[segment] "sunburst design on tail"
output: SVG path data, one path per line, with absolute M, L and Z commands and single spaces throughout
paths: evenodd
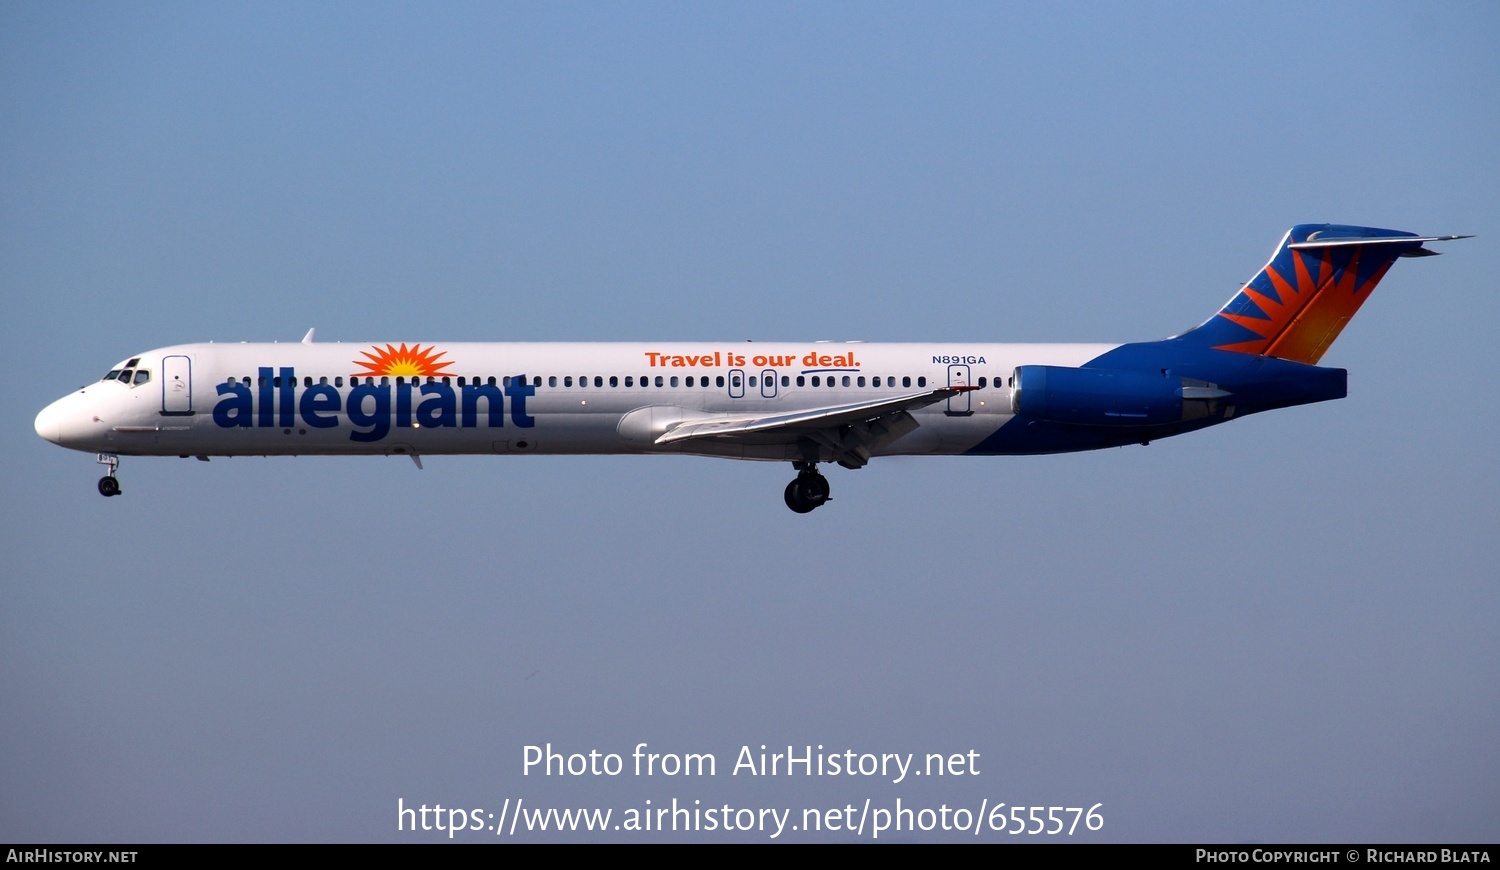
M 1170 339 L 1175 345 L 1266 356 L 1315 365 L 1398 258 L 1432 256 L 1438 253 L 1422 246 L 1427 242 L 1456 240 L 1469 236 L 1419 236 L 1409 232 L 1361 226 L 1326 224 L 1300 224 L 1288 231 L 1273 253 L 1272 258 L 1219 312 L 1197 327 Z
M 363 368 L 356 375 L 395 376 L 399 377 L 440 376 L 450 373 L 445 370 L 454 363 L 440 360 L 447 352 L 437 352 L 435 346 L 423 347 L 419 344 L 408 345 L 403 342 L 398 348 L 388 343 L 382 348 L 378 345 L 373 346 L 373 352 L 361 352 L 367 361 L 354 360 L 354 364 Z
M 1251 281 L 1242 294 L 1252 305 L 1228 307 L 1218 315 L 1260 336 L 1252 340 L 1216 345 L 1216 349 L 1272 356 L 1315 365 L 1388 270 L 1391 260 L 1387 260 L 1365 275 L 1360 274 L 1361 249 L 1347 250 L 1287 251 L 1293 270 L 1289 280 L 1271 263 L 1258 277 L 1266 281 Z

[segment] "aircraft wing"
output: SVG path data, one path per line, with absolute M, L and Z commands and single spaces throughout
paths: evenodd
M 656 439 L 655 444 L 664 445 L 692 440 L 711 440 L 753 443 L 794 443 L 804 438 L 831 449 L 836 460 L 850 467 L 859 467 L 866 463 L 874 447 L 910 432 L 918 425 L 908 412 L 977 388 L 972 386 L 952 386 L 898 396 L 850 404 L 835 405 L 789 413 L 753 416 L 727 416 L 704 420 L 687 420 L 674 426 Z

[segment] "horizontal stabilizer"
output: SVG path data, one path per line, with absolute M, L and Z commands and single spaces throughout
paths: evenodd
M 1411 243 L 1419 243 L 1456 240 L 1474 237 L 1470 235 L 1454 235 L 1423 237 L 1397 236 L 1371 238 L 1351 237 L 1340 237 L 1334 238 L 1320 237 L 1315 233 L 1307 241 L 1290 243 L 1287 247 L 1292 250 L 1324 249 L 1357 246 L 1401 245 L 1401 250 L 1397 253 L 1397 257 L 1415 257 L 1435 256 L 1441 253 L 1421 247 L 1414 248 L 1410 247 Z
M 1359 245 L 1404 244 L 1455 240 L 1474 237 L 1471 235 L 1455 235 L 1424 237 L 1410 236 L 1395 236 L 1370 238 L 1352 237 L 1334 237 L 1330 238 L 1318 237 L 1316 233 L 1306 241 L 1290 243 L 1289 247 L 1294 249 L 1320 248 Z

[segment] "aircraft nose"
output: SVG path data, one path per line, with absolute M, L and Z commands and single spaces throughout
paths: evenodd
M 98 396 L 90 395 L 87 388 L 54 401 L 37 414 L 34 423 L 34 428 L 40 436 L 50 442 L 66 448 L 88 452 L 97 452 L 108 447 L 108 426 L 99 415 L 102 410 Z
M 47 406 L 36 416 L 34 425 L 37 433 L 43 438 L 55 444 L 62 444 L 62 426 L 64 411 L 60 406 L 64 403 L 60 400 Z

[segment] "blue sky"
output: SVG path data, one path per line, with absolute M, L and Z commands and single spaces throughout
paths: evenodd
M 1107 841 L 1494 841 L 1500 833 L 1500 733 L 1494 363 L 1500 13 L 1490 4 L 743 4 L 10 4 L 0 8 L 0 338 L 17 353 L 0 477 L 13 502 L 0 544 L 0 839 L 51 841 L 420 841 L 440 836 L 396 831 L 396 805 L 626 807 L 680 801 L 796 809 L 841 805 L 1103 805 Z M 184 341 L 335 340 L 797 340 L 1128 341 L 1166 336 L 1202 321 L 1252 275 L 1290 225 L 1317 220 L 1479 236 L 1396 266 L 1323 362 L 1350 369 L 1350 396 L 1141 447 L 1059 457 L 887 460 L 831 475 L 835 502 L 803 518 L 781 506 L 786 467 L 685 458 L 529 458 L 339 459 L 125 460 L 122 499 L 98 498 L 92 458 L 47 445 L 31 429 L 36 410 L 135 352 Z M 916 781 L 726 776 L 739 747 L 768 744 L 880 753 L 979 752 L 979 775 Z M 522 747 L 549 742 L 569 752 L 714 752 L 722 771 L 702 780 L 522 775 Z

